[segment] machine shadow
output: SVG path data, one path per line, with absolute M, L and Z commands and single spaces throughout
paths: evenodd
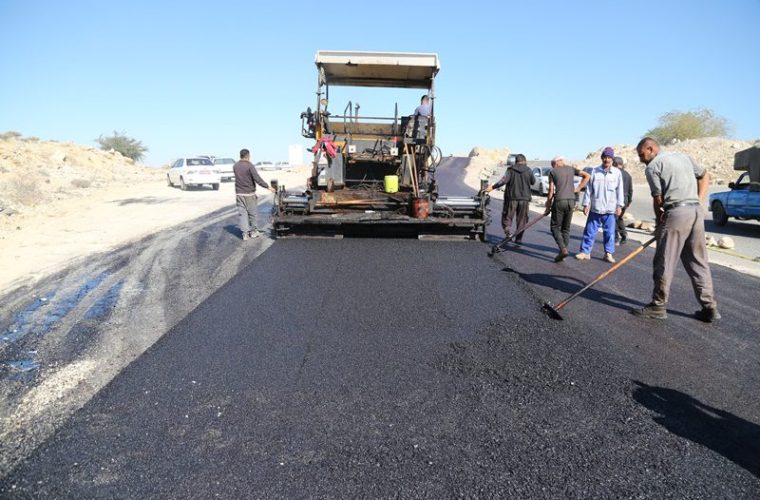
M 634 380 L 635 387 L 632 396 L 635 401 L 656 414 L 653 420 L 674 434 L 706 447 L 721 455 L 760 478 L 760 426 L 722 410 L 709 406 L 690 396 L 677 390 L 653 386 Z

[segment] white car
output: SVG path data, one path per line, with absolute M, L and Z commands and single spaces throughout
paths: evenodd
M 218 170 L 221 176 L 222 181 L 227 180 L 234 180 L 234 174 L 233 167 L 235 163 L 235 160 L 231 158 L 214 158 L 213 163 L 214 167 Z
M 182 190 L 186 190 L 191 186 L 198 186 L 206 184 L 210 185 L 214 190 L 218 190 L 221 182 L 221 175 L 208 158 L 181 158 L 175 161 L 167 174 L 167 184 L 171 187 L 178 185 Z
M 255 167 L 257 170 L 266 171 L 272 171 L 277 170 L 277 168 L 272 162 L 268 161 L 264 161 L 260 162 L 256 162 Z
M 532 172 L 535 178 L 535 182 L 531 186 L 531 190 L 536 191 L 541 195 L 545 197 L 548 193 L 549 187 L 549 173 L 553 167 L 550 166 L 545 166 L 541 167 L 536 167 L 532 168 Z M 574 184 L 577 189 L 582 179 L 581 177 L 576 175 L 574 178 Z
M 290 166 L 289 162 L 285 161 L 280 161 L 275 163 L 275 165 L 276 169 L 281 170 L 289 170 Z

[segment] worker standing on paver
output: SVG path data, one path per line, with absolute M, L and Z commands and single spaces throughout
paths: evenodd
M 653 264 L 654 289 L 651 302 L 643 308 L 630 311 L 635 315 L 655 319 L 667 319 L 666 306 L 676 265 L 680 258 L 691 281 L 697 298 L 703 308 L 693 314 L 700 321 L 709 322 L 720 319 L 715 298 L 706 247 L 703 206 L 709 185 L 709 173 L 685 154 L 676 152 L 660 152 L 659 142 L 647 136 L 638 143 L 637 150 L 639 158 L 646 166 L 645 172 L 651 191 L 656 222 L 655 236 L 657 243 Z
M 560 262 L 568 256 L 569 235 L 576 201 L 576 196 L 587 184 L 591 175 L 573 166 L 565 165 L 563 156 L 557 156 L 551 162 L 552 169 L 549 174 L 549 186 L 546 204 L 546 214 L 551 213 L 551 232 L 559 248 L 559 252 L 555 258 L 555 262 Z M 576 175 L 583 178 L 576 189 L 573 179 Z
M 505 186 L 502 216 L 502 226 L 507 240 L 513 235 L 511 231 L 513 220 L 516 219 L 516 232 L 515 243 L 520 244 L 522 239 L 524 229 L 528 222 L 529 206 L 531 199 L 531 186 L 535 181 L 535 176 L 527 165 L 526 157 L 522 154 L 516 154 L 515 159 L 515 164 L 507 169 L 504 176 L 496 183 L 486 188 L 486 192 L 490 192 L 500 187 Z
M 233 165 L 233 170 L 235 178 L 236 206 L 238 211 L 243 241 L 260 237 L 260 231 L 257 226 L 257 203 L 256 186 L 257 184 L 274 193 L 276 191 L 269 186 L 260 176 L 253 165 L 250 161 L 250 153 L 248 149 L 242 149 L 240 152 L 240 160 Z
M 587 218 L 579 253 L 575 255 L 578 260 L 589 260 L 599 226 L 603 227 L 605 253 L 604 260 L 610 263 L 614 263 L 616 219 L 621 213 L 624 201 L 622 177 L 619 170 L 612 167 L 614 156 L 614 150 L 610 147 L 605 147 L 601 155 L 602 165 L 591 170 L 591 179 L 586 189 L 583 200 L 583 211 Z
M 616 238 L 615 237 L 616 244 L 625 244 L 627 240 L 627 232 L 624 219 L 624 216 L 632 201 L 633 193 L 632 177 L 625 169 L 625 162 L 623 158 L 619 156 L 616 156 L 613 161 L 613 166 L 619 169 L 622 176 L 624 195 L 624 205 L 619 216 L 617 217 Z

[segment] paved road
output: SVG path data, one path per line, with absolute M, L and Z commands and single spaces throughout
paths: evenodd
M 606 267 L 602 261 L 553 263 L 554 249 L 545 225 L 527 234 L 523 246 L 489 260 L 485 245 L 398 240 L 278 241 L 230 280 L 117 377 L 0 484 L 0 494 L 12 498 L 136 497 L 201 498 L 341 497 L 660 498 L 757 498 L 760 494 L 760 341 L 760 318 L 747 298 L 755 296 L 759 281 L 722 268 L 714 270 L 725 320 L 710 327 L 686 316 L 695 308 L 689 285 L 678 275 L 669 321 L 659 323 L 632 318 L 624 310 L 647 300 L 649 269 L 646 255 L 567 308 L 565 321 L 550 320 L 539 311 L 543 299 L 557 300 Z M 455 186 L 462 164 L 453 161 L 442 169 L 442 177 Z

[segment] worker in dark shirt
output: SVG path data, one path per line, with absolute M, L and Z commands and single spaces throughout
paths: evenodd
M 257 226 L 257 205 L 256 184 L 274 193 L 276 191 L 268 185 L 260 176 L 250 161 L 250 153 L 248 149 L 242 149 L 240 152 L 240 161 L 234 164 L 233 169 L 235 180 L 236 204 L 239 216 L 242 237 L 243 241 L 256 238 L 260 235 L 260 231 Z
M 526 157 L 518 153 L 515 157 L 515 165 L 508 168 L 504 176 L 496 183 L 486 188 L 486 193 L 505 185 L 502 219 L 502 225 L 506 238 L 510 238 L 512 234 L 512 222 L 516 219 L 515 243 L 521 243 L 524 229 L 528 222 L 529 206 L 531 199 L 531 185 L 535 182 L 535 178 L 527 163 Z
M 625 244 L 627 240 L 627 233 L 624 221 L 624 216 L 627 209 L 630 205 L 632 201 L 633 192 L 632 177 L 625 169 L 625 162 L 623 158 L 619 156 L 616 156 L 613 161 L 613 166 L 619 168 L 622 175 L 624 194 L 624 205 L 622 208 L 621 213 L 616 222 L 616 244 Z
M 557 156 L 551 162 L 552 169 L 549 174 L 549 189 L 547 198 L 545 215 L 551 213 L 551 232 L 559 248 L 559 252 L 555 258 L 555 262 L 562 262 L 569 254 L 568 247 L 571 224 L 576 202 L 576 196 L 586 185 L 591 177 L 589 173 L 580 170 L 574 166 L 565 165 L 563 156 Z M 583 178 L 577 188 L 574 183 L 576 175 Z

